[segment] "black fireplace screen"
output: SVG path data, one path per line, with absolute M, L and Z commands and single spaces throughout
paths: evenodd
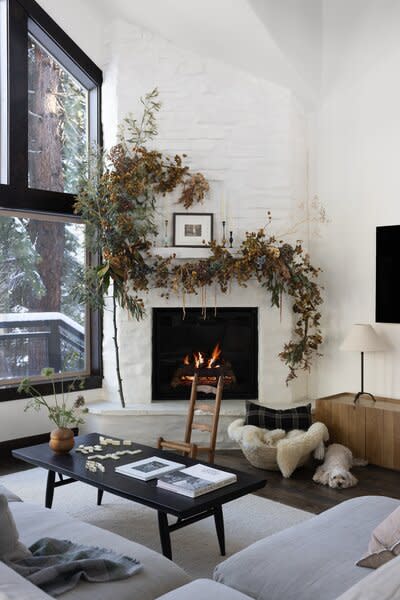
M 194 374 L 198 373 L 199 383 L 213 385 L 222 374 L 224 378 L 224 399 L 256 399 L 258 395 L 258 308 L 218 308 L 215 316 L 214 310 L 208 310 L 205 320 L 200 309 L 186 309 L 185 318 L 181 308 L 153 308 L 153 355 L 152 400 L 188 399 Z

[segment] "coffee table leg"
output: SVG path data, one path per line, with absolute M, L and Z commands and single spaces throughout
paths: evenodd
M 225 556 L 225 541 L 224 524 L 222 506 L 219 506 L 214 509 L 214 517 L 216 529 L 220 550 L 222 556 Z
M 160 538 L 162 550 L 163 555 L 171 560 L 172 560 L 172 556 L 170 534 L 168 522 L 168 518 L 166 513 L 158 511 L 158 518 Z
M 97 505 L 100 506 L 102 501 L 103 494 L 103 490 L 99 489 L 98 488 L 97 495 Z
M 48 472 L 46 489 L 45 502 L 45 507 L 50 509 L 52 506 L 55 485 L 55 477 L 56 473 L 53 471 L 49 470 Z

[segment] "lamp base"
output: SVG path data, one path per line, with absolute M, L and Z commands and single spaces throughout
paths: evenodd
M 373 394 L 367 392 L 361 391 L 356 394 L 354 398 L 354 405 L 356 405 L 361 396 L 365 395 L 370 397 L 373 401 L 374 402 L 376 402 L 376 400 Z

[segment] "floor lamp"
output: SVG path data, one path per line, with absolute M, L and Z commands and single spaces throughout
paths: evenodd
M 339 349 L 346 351 L 356 351 L 361 353 L 361 390 L 355 395 L 354 404 L 356 404 L 361 395 L 368 395 L 375 401 L 373 394 L 364 391 L 364 352 L 374 352 L 383 351 L 386 349 L 386 345 L 382 339 L 381 339 L 370 324 L 354 324 Z

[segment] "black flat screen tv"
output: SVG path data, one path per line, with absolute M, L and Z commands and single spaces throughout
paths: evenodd
M 400 323 L 400 225 L 388 226 L 377 227 L 376 234 L 376 322 L 387 323 Z

